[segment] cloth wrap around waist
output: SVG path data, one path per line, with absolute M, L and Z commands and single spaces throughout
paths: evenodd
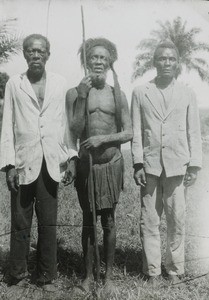
M 124 167 L 124 163 L 122 155 L 119 149 L 114 156 L 109 162 L 101 164 L 93 164 L 92 168 L 93 178 L 94 193 L 95 205 L 97 211 L 104 209 L 113 208 L 119 199 L 120 192 L 123 187 Z M 78 163 L 77 172 L 77 178 L 75 184 L 77 191 L 80 204 L 82 210 L 88 210 L 92 211 L 92 209 L 89 185 L 90 187 L 89 172 L 89 162 L 86 157 L 83 159 L 81 158 Z

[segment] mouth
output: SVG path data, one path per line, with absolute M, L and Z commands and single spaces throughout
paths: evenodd
M 39 62 L 31 62 L 30 65 L 33 66 L 41 66 L 41 63 Z
M 166 73 L 170 73 L 172 71 L 169 69 L 164 69 L 163 72 Z
M 105 70 L 101 67 L 95 67 L 94 70 L 95 73 L 103 73 L 104 71 Z

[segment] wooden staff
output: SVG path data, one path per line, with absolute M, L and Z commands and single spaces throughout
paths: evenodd
M 93 169 L 92 164 L 93 166 L 91 153 L 89 150 L 89 185 L 88 185 L 92 210 L 93 220 L 93 224 L 94 236 L 95 244 L 96 264 L 96 280 L 98 281 L 100 277 L 100 258 L 98 245 L 97 230 L 96 209 L 95 205 L 94 188 L 93 173 Z M 83 39 L 83 58 L 85 75 L 87 75 L 86 52 L 85 41 L 85 32 L 84 17 L 83 8 L 81 4 L 82 27 Z M 88 98 L 87 96 L 86 103 L 86 109 L 87 129 L 87 138 L 91 137 L 90 136 L 90 124 L 89 109 L 88 111 L 89 103 Z

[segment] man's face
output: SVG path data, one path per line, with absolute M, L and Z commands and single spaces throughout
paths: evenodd
M 91 74 L 92 84 L 92 86 L 97 88 L 101 88 L 104 86 L 106 79 L 106 74 L 108 70 L 110 67 L 110 55 L 108 50 L 101 46 L 97 46 L 93 48 L 92 49 L 90 55 L 88 58 L 87 66 Z
M 32 74 L 37 75 L 43 73 L 44 69 L 45 71 L 45 66 L 46 62 L 48 59 L 50 54 L 47 50 L 45 41 L 41 39 L 30 39 L 27 48 L 24 52 L 24 56 L 27 62 L 28 66 L 28 68 Z
M 88 67 L 90 71 L 99 75 L 102 74 L 106 74 L 106 73 L 110 66 L 109 63 L 110 59 L 110 55 L 108 50 L 101 46 L 97 46 L 93 48 L 92 48 L 90 56 L 88 62 Z
M 177 53 L 176 53 L 175 49 L 167 48 L 159 48 L 156 53 L 155 59 L 154 61 L 154 65 L 157 70 L 157 76 L 163 78 L 174 78 L 176 74 L 177 69 L 179 64 L 178 59 Z

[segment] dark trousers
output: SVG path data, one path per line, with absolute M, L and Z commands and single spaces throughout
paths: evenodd
M 13 193 L 11 195 L 11 230 L 10 253 L 10 274 L 19 279 L 27 272 L 27 263 L 30 246 L 30 235 L 33 213 L 34 207 L 38 221 L 38 233 L 37 256 L 37 280 L 44 283 L 53 279 L 56 277 L 57 253 L 56 228 L 57 222 L 57 193 L 58 183 L 51 179 L 47 170 L 45 161 L 43 161 L 42 167 L 39 176 L 33 183 L 26 185 L 20 185 L 19 189 L 17 194 Z

